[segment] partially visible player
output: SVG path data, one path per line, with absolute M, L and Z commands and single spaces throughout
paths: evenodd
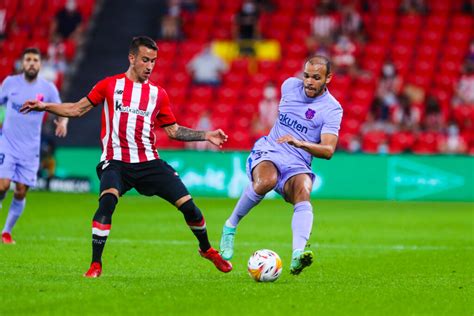
M 221 240 L 221 253 L 224 259 L 229 260 L 233 257 L 234 241 L 237 226 L 243 217 L 248 214 L 251 209 L 258 204 L 269 191 L 274 190 L 283 196 L 286 201 L 293 204 L 294 210 L 292 222 L 293 240 L 293 250 L 290 270 L 291 274 L 298 274 L 313 262 L 313 252 L 304 249 L 311 233 L 313 221 L 313 210 L 310 199 L 314 177 L 311 167 L 312 157 L 327 159 L 331 158 L 336 148 L 342 116 L 342 107 L 338 102 L 329 92 L 326 86 L 331 80 L 332 76 L 330 62 L 325 56 L 314 56 L 306 61 L 304 68 L 304 79 L 290 78 L 283 83 L 281 90 L 282 97 L 279 106 L 279 116 L 268 136 L 260 138 L 255 144 L 247 160 L 247 173 L 251 182 L 241 196 L 231 215 L 225 223 Z
M 40 160 L 40 147 L 41 129 L 44 113 L 34 112 L 24 115 L 20 113 L 20 108 L 26 100 L 33 99 L 46 102 L 60 102 L 58 90 L 52 83 L 38 76 L 41 66 L 41 58 L 40 51 L 35 48 L 28 48 L 23 52 L 22 59 L 23 72 L 17 75 L 9 76 L 5 79 L 0 89 L 0 104 L 6 104 L 6 114 L 2 130 L 3 134 L 0 138 L 0 204 L 3 200 L 12 180 L 15 184 L 14 196 L 11 203 L 5 225 L 2 232 L 2 242 L 6 244 L 14 243 L 11 234 L 12 230 L 25 207 L 26 197 L 29 187 L 35 186 Z M 61 118 L 55 120 L 56 128 L 56 136 L 63 137 L 67 134 L 68 118 Z
M 170 138 L 183 141 L 207 141 L 219 147 L 227 140 L 227 135 L 220 129 L 212 131 L 197 131 L 178 125 L 171 109 L 167 93 L 163 88 L 148 81 L 156 61 L 158 48 L 153 40 L 145 36 L 133 38 L 129 50 L 129 69 L 124 73 L 106 78 L 98 82 L 87 96 L 75 103 L 55 104 L 34 100 L 26 102 L 21 110 L 26 113 L 33 111 L 45 111 L 68 117 L 79 117 L 94 107 L 103 103 L 101 136 L 103 148 L 101 160 L 97 167 L 97 173 L 100 180 L 100 189 L 99 206 L 92 220 L 92 263 L 85 277 L 99 277 L 102 272 L 102 253 L 111 228 L 112 215 L 120 197 L 134 187 L 141 195 L 152 196 L 157 195 L 172 204 L 182 212 L 187 224 L 199 242 L 199 254 L 210 261 L 222 272 L 229 272 L 233 269 L 231 263 L 223 259 L 217 250 L 210 246 L 204 217 L 174 169 L 159 157 L 155 144 L 154 126 L 161 126 Z

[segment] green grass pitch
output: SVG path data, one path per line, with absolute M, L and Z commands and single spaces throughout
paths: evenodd
M 0 315 L 21 315 L 44 314 L 67 315 L 75 314 L 116 315 L 144 314 L 165 315 L 466 315 L 474 314 L 473 269 L 473 226 L 474 211 L 472 203 L 441 203 L 313 200 L 315 224 L 310 242 L 315 255 L 315 263 L 296 278 L 288 273 L 291 251 L 291 206 L 280 200 L 265 200 L 243 220 L 236 236 L 236 253 L 233 260 L 234 270 L 228 274 L 218 272 L 210 262 L 199 257 L 194 237 L 185 224 L 181 214 L 161 199 L 127 195 L 120 200 L 114 216 L 112 229 L 104 254 L 104 275 L 98 279 L 86 279 L 81 276 L 88 268 L 91 252 L 91 220 L 97 206 L 96 195 L 55 194 L 30 192 L 25 212 L 14 231 L 15 245 L 0 245 Z M 277 252 L 283 260 L 284 272 L 275 283 L 256 283 L 247 275 L 246 264 L 252 251 L 266 247 Z M 211 240 L 217 248 L 221 229 L 236 200 L 196 198 L 196 202 L 205 215 Z M 11 191 L 0 213 L 0 222 L 3 226 L 11 195 Z

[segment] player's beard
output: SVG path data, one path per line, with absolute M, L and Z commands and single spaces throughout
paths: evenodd
M 28 81 L 32 81 L 36 79 L 38 75 L 39 71 L 38 71 L 34 69 L 28 69 L 30 70 L 25 70 L 24 73 L 25 76 Z
M 316 97 L 320 96 L 322 94 L 326 87 L 326 84 L 324 84 L 320 87 L 321 88 L 317 90 L 315 96 Z

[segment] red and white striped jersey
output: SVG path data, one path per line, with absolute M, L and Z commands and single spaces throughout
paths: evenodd
M 177 122 L 171 110 L 168 95 L 164 89 L 149 82 L 141 83 L 133 82 L 123 74 L 102 79 L 95 85 L 87 96 L 88 100 L 95 106 L 103 103 L 101 130 L 101 137 L 103 152 L 100 160 L 118 160 L 129 163 L 144 162 L 160 158 L 155 146 L 155 135 L 153 131 L 155 126 L 163 127 Z

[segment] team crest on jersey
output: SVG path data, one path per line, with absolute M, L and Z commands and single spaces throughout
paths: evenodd
M 309 108 L 308 109 L 305 113 L 306 118 L 309 119 L 313 119 L 316 111 Z

